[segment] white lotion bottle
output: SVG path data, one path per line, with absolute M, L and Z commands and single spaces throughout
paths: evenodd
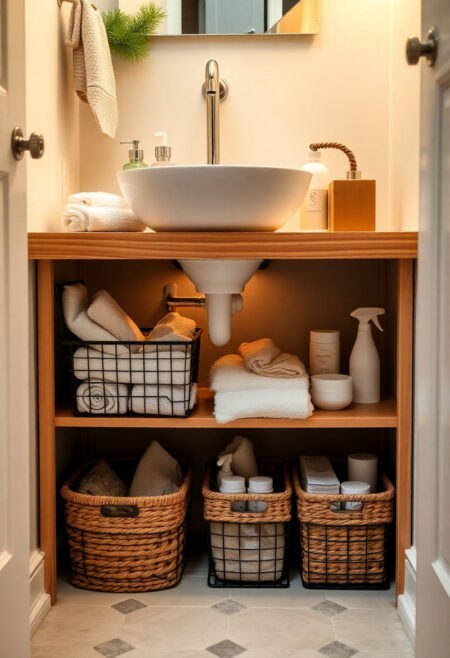
M 168 144 L 166 132 L 155 132 L 154 135 L 159 142 L 159 143 L 155 148 L 155 161 L 150 167 L 154 167 L 175 166 L 175 163 L 171 161 L 171 148 Z
M 379 330 L 384 331 L 378 321 L 378 316 L 385 313 L 385 309 L 376 307 L 365 307 L 354 310 L 350 315 L 358 319 L 359 323 L 358 331 L 356 340 L 350 356 L 349 371 L 352 378 L 353 386 L 353 401 L 357 403 L 376 403 L 380 401 L 380 358 L 375 344 L 373 338 L 370 322 L 372 321 Z
M 300 229 L 307 231 L 328 231 L 328 187 L 330 180 L 330 173 L 325 164 L 321 161 L 321 152 L 310 150 L 308 162 L 300 168 L 312 174 L 310 185 L 301 207 L 300 214 Z

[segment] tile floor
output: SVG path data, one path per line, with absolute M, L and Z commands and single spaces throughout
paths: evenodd
M 58 601 L 34 636 L 32 643 L 32 658 L 233 658 L 351 658 L 413 658 L 414 654 L 393 604 L 394 590 L 368 592 L 307 590 L 302 587 L 298 574 L 294 573 L 290 589 L 211 589 L 206 584 L 206 561 L 199 560 L 188 566 L 180 586 L 171 590 L 141 594 L 117 594 L 88 592 L 74 588 L 64 579 L 59 582 Z

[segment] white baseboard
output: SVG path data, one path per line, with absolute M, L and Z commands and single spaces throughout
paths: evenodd
M 30 633 L 32 637 L 46 616 L 51 607 L 50 595 L 44 592 L 44 555 L 41 551 L 37 550 L 30 557 L 30 611 L 29 615 Z
M 416 552 L 414 547 L 406 551 L 405 568 L 405 590 L 403 594 L 398 597 L 398 612 L 404 626 L 405 630 L 412 645 L 414 648 L 415 642 L 416 614 Z

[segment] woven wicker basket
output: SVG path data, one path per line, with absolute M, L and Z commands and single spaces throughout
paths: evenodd
M 202 490 L 204 501 L 204 518 L 210 522 L 210 558 L 208 584 L 214 587 L 221 587 L 229 585 L 247 587 L 287 587 L 289 583 L 288 562 L 288 526 L 291 518 L 292 490 L 288 469 L 280 462 L 266 460 L 259 463 L 259 472 L 273 477 L 276 493 L 268 494 L 224 494 L 217 491 L 212 483 L 215 482 L 216 469 L 210 465 L 206 470 Z M 250 501 L 266 502 L 267 510 L 259 512 L 236 511 L 233 506 L 240 502 L 248 503 Z
M 182 486 L 174 494 L 151 497 L 117 497 L 95 496 L 78 493 L 72 489 L 86 469 L 84 465 L 62 487 L 61 494 L 65 502 L 65 521 L 72 567 L 72 583 L 79 588 L 111 592 L 140 592 L 164 589 L 174 586 L 180 581 L 184 566 L 184 552 L 186 540 L 186 520 L 192 475 L 191 470 L 187 468 Z
M 389 586 L 387 563 L 388 531 L 393 519 L 395 489 L 385 474 L 381 476 L 382 492 L 363 495 L 346 495 L 314 494 L 305 492 L 301 486 L 298 468 L 294 467 L 293 480 L 297 501 L 297 511 L 300 527 L 301 576 L 305 587 L 364 588 L 382 589 Z M 353 501 L 363 503 L 360 510 L 340 510 L 340 503 Z

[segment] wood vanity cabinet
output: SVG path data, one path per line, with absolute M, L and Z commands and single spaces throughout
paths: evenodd
M 45 588 L 55 602 L 56 598 L 56 512 L 58 492 L 56 479 L 57 433 L 67 428 L 72 431 L 139 428 L 188 431 L 198 429 L 215 431 L 225 428 L 272 431 L 305 430 L 343 431 L 356 429 L 385 432 L 390 438 L 396 489 L 396 578 L 397 594 L 404 590 L 404 551 L 411 545 L 412 403 L 414 281 L 414 268 L 417 255 L 417 233 L 340 232 L 336 233 L 35 233 L 29 234 L 29 258 L 37 263 L 37 324 L 38 344 L 40 544 L 45 554 Z M 308 320 L 306 310 L 296 308 L 297 294 L 300 304 L 311 298 L 311 288 L 319 281 L 319 289 L 313 292 L 324 306 L 332 299 L 335 316 L 334 328 L 338 328 L 343 316 L 358 306 L 386 306 L 386 336 L 380 347 L 382 363 L 391 364 L 383 377 L 383 387 L 387 393 L 378 405 L 353 405 L 342 411 L 317 411 L 307 420 L 245 419 L 219 427 L 212 414 L 212 399 L 206 389 L 201 390 L 197 408 L 189 418 L 119 417 L 89 417 L 73 416 L 69 403 L 55 394 L 55 371 L 61 370 L 55 362 L 55 315 L 54 282 L 88 275 L 96 286 L 116 277 L 135 276 L 148 265 L 149 277 L 157 278 L 158 268 L 165 268 L 161 281 L 168 283 L 166 271 L 172 260 L 181 258 L 257 258 L 272 260 L 273 274 L 268 267 L 259 286 L 271 286 L 263 302 L 266 309 L 273 303 L 284 316 L 284 323 L 277 323 L 291 332 L 290 344 L 283 343 L 283 348 L 295 351 L 293 327 L 302 335 L 302 348 L 304 353 L 307 330 L 315 326 L 299 327 Z M 207 364 L 218 356 L 205 337 L 203 348 Z M 354 341 L 357 323 L 349 325 L 344 352 L 348 358 L 350 335 Z M 273 288 L 273 278 L 282 289 L 286 281 L 286 305 Z M 237 335 L 247 341 L 270 333 L 267 324 L 259 335 Z M 164 312 L 162 286 L 158 291 L 159 317 Z M 345 304 L 339 300 L 347 281 L 349 288 Z M 241 334 L 246 321 L 244 316 L 241 322 Z M 253 293 L 246 290 L 250 303 Z M 280 342 L 282 333 L 273 338 Z

